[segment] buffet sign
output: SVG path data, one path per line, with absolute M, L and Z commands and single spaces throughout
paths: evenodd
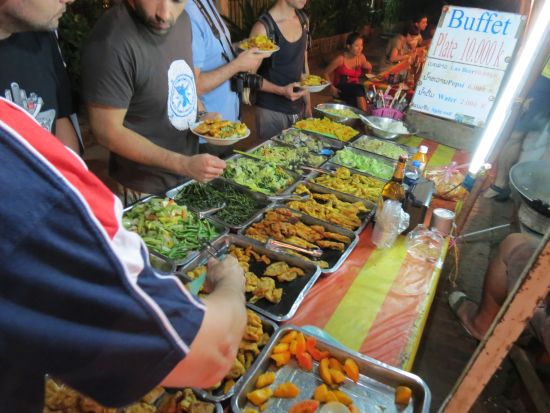
M 432 41 L 422 73 L 417 84 L 411 107 L 415 110 L 440 117 L 475 126 L 483 126 L 490 111 L 515 49 L 518 37 L 522 31 L 525 18 L 521 15 L 481 9 L 452 6 L 445 6 Z

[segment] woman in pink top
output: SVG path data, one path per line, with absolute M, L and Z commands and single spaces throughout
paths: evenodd
M 364 88 L 359 79 L 364 72 L 368 73 L 372 70 L 372 66 L 367 60 L 363 53 L 363 38 L 359 33 L 353 32 L 346 38 L 346 50 L 332 61 L 328 66 L 323 74 L 325 79 L 331 82 L 331 91 L 334 97 L 337 97 L 345 101 L 349 104 L 357 107 L 364 111 L 367 111 L 367 105 Z

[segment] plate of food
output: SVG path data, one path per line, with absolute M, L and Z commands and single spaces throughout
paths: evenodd
M 259 53 L 266 53 L 271 54 L 281 49 L 276 45 L 270 38 L 265 35 L 259 35 L 243 40 L 239 45 L 240 50 L 247 50 L 253 48 L 257 48 Z
M 305 74 L 301 81 L 301 87 L 302 87 L 311 93 L 319 92 L 323 90 L 330 85 L 330 82 L 323 78 L 319 76 L 311 74 Z
M 212 145 L 225 146 L 233 144 L 241 140 L 246 138 L 250 135 L 250 131 L 244 123 L 240 122 L 235 122 L 227 120 L 214 120 L 208 119 L 194 125 L 191 129 L 194 134 L 202 138 Z

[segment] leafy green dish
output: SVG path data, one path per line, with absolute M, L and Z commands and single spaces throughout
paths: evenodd
M 344 149 L 336 153 L 336 155 L 330 160 L 341 165 L 367 173 L 371 175 L 388 181 L 393 175 L 394 166 L 388 164 L 383 161 L 367 155 L 361 155 L 349 149 Z
M 152 198 L 145 202 L 138 204 L 125 213 L 123 217 L 123 224 L 126 229 L 138 233 L 150 249 L 168 258 L 175 260 L 185 259 L 190 252 L 200 249 L 203 243 L 218 238 L 219 232 L 209 220 L 199 220 L 196 215 L 189 212 L 185 206 L 180 206 L 174 200 L 159 198 Z
M 316 167 L 321 165 L 326 159 L 324 156 L 312 153 L 306 147 L 295 147 L 277 146 L 273 145 L 271 146 L 265 145 L 251 152 L 254 155 L 260 156 L 269 162 L 273 162 L 279 166 L 282 166 L 292 170 L 299 169 L 296 167 L 300 164 Z
M 240 157 L 229 161 L 223 175 L 224 177 L 249 188 L 255 191 L 269 195 L 273 195 L 283 191 L 296 180 L 287 172 L 283 168 L 253 159 L 244 157 Z
M 403 148 L 393 143 L 376 139 L 367 138 L 367 139 L 360 138 L 360 139 L 353 143 L 353 147 L 377 154 L 389 158 L 397 160 L 402 155 L 406 155 L 407 151 Z

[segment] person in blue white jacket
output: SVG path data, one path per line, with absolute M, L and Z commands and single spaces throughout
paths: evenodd
M 139 236 L 124 229 L 121 223 L 122 207 L 120 202 L 86 167 L 82 160 L 42 127 L 27 113 L 10 101 L 0 98 L 0 182 L 4 196 L 0 209 L 0 411 L 16 413 L 38 412 L 42 410 L 45 374 L 55 377 L 108 406 L 122 406 L 138 399 L 158 384 L 174 387 L 208 387 L 219 381 L 232 366 L 246 323 L 243 273 L 237 261 L 231 257 L 209 263 L 208 276 L 214 291 L 202 301 L 192 297 L 175 277 L 158 275 L 149 265 L 146 247 Z M 0 39 L 21 30 L 54 30 L 69 0 L 0 0 Z

